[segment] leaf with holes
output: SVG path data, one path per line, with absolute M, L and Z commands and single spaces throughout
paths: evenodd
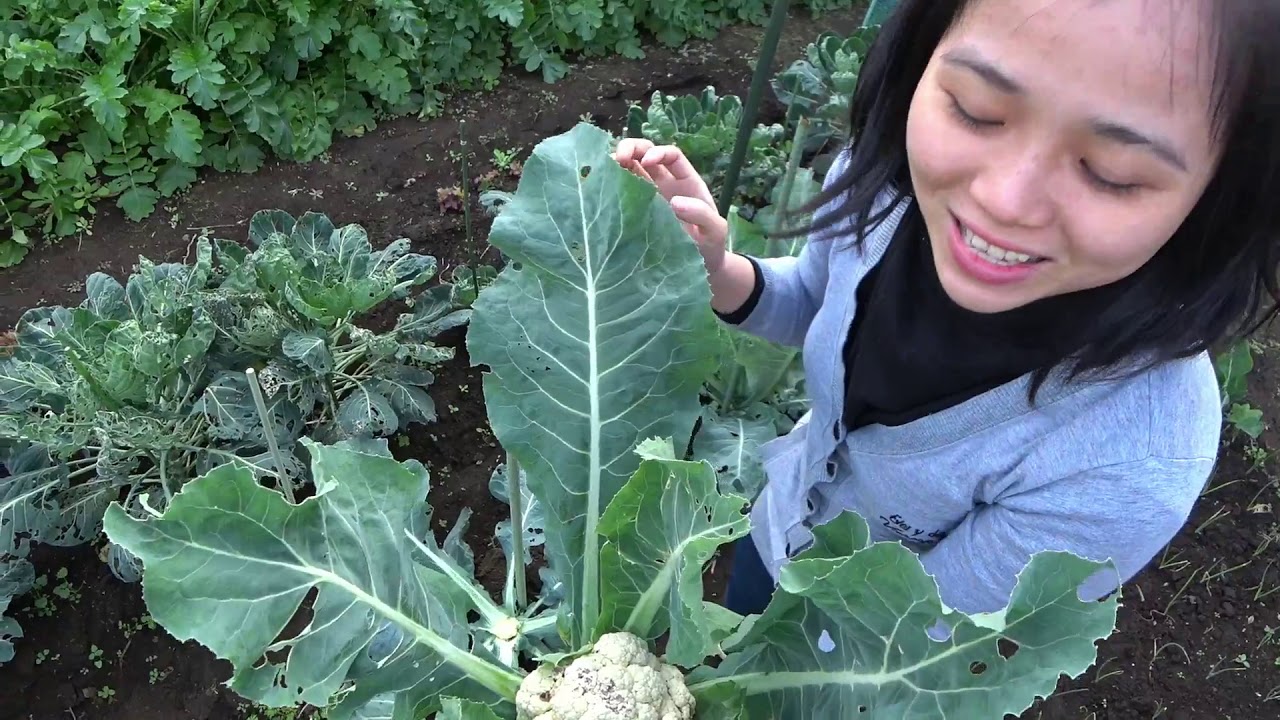
M 687 443 L 699 410 L 698 389 L 711 363 L 704 338 L 714 332 L 705 273 L 696 250 L 670 208 L 652 186 L 624 170 L 612 158 L 608 134 L 584 122 L 570 132 L 542 142 L 525 165 L 518 192 L 495 219 L 490 240 L 511 262 L 476 301 L 467 343 L 472 362 L 491 368 L 483 383 L 491 424 L 498 439 L 518 460 L 531 489 L 545 504 L 547 550 L 552 570 L 564 580 L 571 603 L 564 611 L 575 643 L 589 641 L 600 615 L 599 525 L 602 511 L 640 462 L 633 449 L 646 437 L 671 437 L 681 446 Z
M 13 660 L 15 652 L 13 642 L 23 636 L 23 632 L 16 619 L 5 616 L 13 599 L 28 592 L 33 586 L 35 578 L 33 566 L 25 559 L 16 558 L 6 560 L 0 558 L 0 664 Z
M 668 632 L 666 660 L 687 667 L 695 667 L 716 650 L 704 603 L 703 570 L 720 546 L 747 534 L 746 498 L 718 494 L 715 471 L 707 463 L 676 460 L 672 444 L 650 439 L 636 449 L 643 462 L 600 519 L 600 533 L 605 540 L 600 552 L 602 592 L 601 633 L 619 628 L 650 641 Z
M 304 333 L 296 331 L 292 331 L 285 336 L 282 342 L 282 350 L 286 357 L 299 362 L 315 372 L 322 375 L 331 372 L 333 365 L 332 354 L 328 346 L 328 338 L 318 333 Z
M 337 413 L 337 424 L 341 431 L 348 437 L 386 436 L 395 433 L 399 426 L 399 417 L 388 398 L 364 383 L 356 386 L 340 404 Z
M 1106 567 L 1066 553 L 1037 553 L 1020 575 L 1007 608 L 993 614 L 969 616 L 944 607 L 935 582 L 912 551 L 897 542 L 869 543 L 866 522 L 855 514 L 846 513 L 815 530 L 815 544 L 782 568 L 778 594 L 720 666 L 696 670 L 690 690 L 698 697 L 731 684 L 746 695 L 747 718 L 802 717 L 841 718 L 859 715 L 924 720 L 946 717 L 995 719 L 1019 714 L 1038 697 L 1052 694 L 1062 673 L 1078 675 L 1095 662 L 1095 642 L 1109 635 L 1115 626 L 1117 598 L 1091 603 L 1078 598 L 1080 586 Z M 1007 659 L 1000 653 L 1000 643 L 1011 643 L 1019 649 Z
M 259 421 L 258 414 L 249 387 L 247 378 L 242 373 L 224 372 L 208 385 L 195 408 L 208 421 L 210 436 L 222 440 L 243 440 L 251 435 Z
M 323 446 L 304 440 L 316 482 L 316 495 L 297 506 L 261 486 L 246 469 L 225 466 L 191 482 L 178 493 L 160 518 L 133 519 L 117 504 L 108 509 L 105 526 L 109 538 L 144 561 L 143 584 L 150 614 L 176 638 L 198 640 L 234 666 L 229 686 L 246 697 L 278 707 L 303 702 L 324 706 L 342 690 L 343 698 L 330 716 L 343 719 L 394 692 L 393 719 L 425 717 L 441 708 L 440 692 L 491 704 L 513 697 L 520 675 L 469 651 L 466 608 L 457 603 L 456 586 L 414 561 L 424 544 L 412 534 L 429 490 L 426 470 L 416 461 L 397 463 L 382 444 Z M 277 640 L 312 591 L 317 593 L 309 605 L 312 621 L 295 638 Z M 374 643 L 388 621 L 399 632 L 388 648 Z M 261 662 L 269 650 L 289 650 L 287 663 Z
M 250 240 L 258 246 L 253 259 L 259 286 L 272 295 L 271 301 L 278 307 L 284 306 L 326 327 L 331 327 L 372 310 L 393 296 L 428 281 L 435 274 L 436 258 L 409 252 L 409 241 L 397 241 L 381 251 L 374 251 L 364 228 L 353 224 L 338 228 L 325 216 L 310 212 L 296 220 L 282 211 L 263 211 L 254 215 L 250 223 Z

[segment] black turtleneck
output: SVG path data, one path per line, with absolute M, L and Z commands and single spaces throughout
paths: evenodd
M 897 426 L 949 408 L 1042 367 L 1052 366 L 1078 347 L 1082 333 L 1106 303 L 1113 291 L 1100 289 L 1047 298 L 1006 312 L 985 314 L 968 311 L 951 301 L 939 281 L 923 221 L 914 207 L 903 218 L 883 257 L 858 284 L 855 318 L 842 350 L 845 364 L 846 397 L 843 422 L 851 430 L 873 424 Z M 755 291 L 740 310 L 720 316 L 730 323 L 741 323 L 753 310 L 763 289 L 763 278 L 757 266 Z

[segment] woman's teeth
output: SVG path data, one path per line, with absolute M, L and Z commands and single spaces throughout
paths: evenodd
M 976 251 L 987 260 L 998 265 L 1016 265 L 1040 262 L 1043 258 L 1032 256 L 998 247 L 975 235 L 969 228 L 961 226 L 964 240 L 968 246 Z

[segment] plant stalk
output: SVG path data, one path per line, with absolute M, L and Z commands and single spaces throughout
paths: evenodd
M 863 25 L 868 27 L 882 24 L 892 13 L 897 7 L 899 0 L 871 0 L 869 7 L 864 17 Z
M 460 124 L 460 133 L 462 148 L 462 187 L 465 233 L 473 285 L 476 297 L 478 298 L 480 290 L 478 282 L 478 261 L 472 223 L 469 163 L 469 145 L 466 136 L 464 120 Z
M 528 607 L 528 597 L 525 561 L 523 505 L 523 482 L 519 465 L 513 454 L 507 452 L 508 491 L 512 534 L 511 571 L 508 576 L 509 585 L 506 600 L 508 611 L 515 615 Z
M 166 503 L 171 503 L 173 499 L 173 495 L 169 487 L 167 467 L 168 467 L 169 449 L 161 450 L 159 461 L 159 482 L 166 498 Z
M 771 16 L 754 72 L 751 87 L 743 109 L 734 150 L 727 169 L 718 208 L 720 216 L 727 216 L 736 193 L 758 111 L 770 79 L 771 70 L 784 25 L 787 18 L 788 0 L 774 0 Z
M 285 464 L 276 440 L 274 422 L 267 408 L 257 376 L 256 370 L 250 366 L 245 372 L 253 399 L 261 420 L 264 433 L 276 472 L 278 482 L 283 493 L 290 503 L 296 503 L 293 486 L 285 471 Z
M 801 117 L 797 121 L 792 148 L 784 176 L 782 180 L 778 212 L 774 212 L 775 227 L 764 229 L 770 235 L 766 242 L 766 253 L 768 257 L 778 257 L 782 252 L 782 243 L 773 236 L 784 226 L 783 218 L 790 212 L 791 196 L 804 152 L 804 147 L 809 131 L 809 118 Z

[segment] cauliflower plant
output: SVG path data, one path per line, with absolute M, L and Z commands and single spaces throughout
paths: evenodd
M 589 653 L 578 657 L 562 669 L 543 665 L 523 680 L 516 698 L 517 720 L 692 720 L 695 703 L 680 669 L 661 662 L 648 649 L 644 641 L 633 635 L 622 632 L 603 635 Z

